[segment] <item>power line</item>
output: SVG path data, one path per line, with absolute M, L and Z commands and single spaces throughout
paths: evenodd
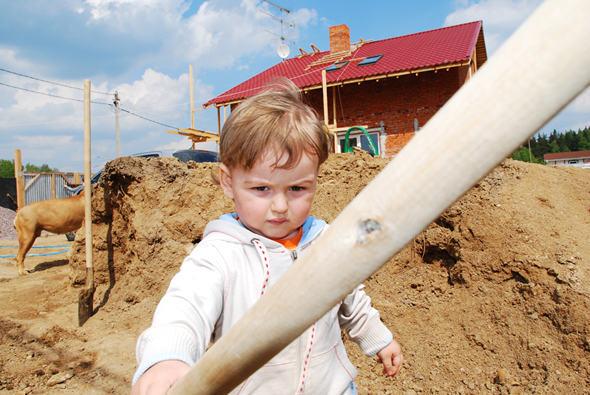
M 129 111 L 122 108 L 119 108 L 119 110 L 127 113 L 134 116 L 141 118 L 150 122 L 151 122 L 174 129 L 179 130 L 179 128 L 161 123 L 133 113 Z
M 56 95 L 35 91 L 20 87 L 13 86 L 8 84 L 5 84 L 0 82 L 0 86 L 1 85 L 29 92 L 43 95 L 62 99 L 80 102 L 84 102 L 83 100 L 64 97 Z M 170 128 L 178 130 L 179 128 L 158 122 L 137 114 L 131 112 L 123 108 L 119 108 L 120 111 L 123 111 L 129 114 L 148 121 L 157 124 Z M 91 103 L 111 106 L 111 103 L 106 103 L 91 101 Z
M 47 96 L 68 100 L 80 102 L 84 102 L 83 100 L 70 98 L 65 97 L 46 93 L 35 91 L 20 87 L 12 86 L 13 85 L 5 84 L 0 82 L 0 86 L 1 85 L 29 92 Z M 91 103 L 111 106 L 111 104 L 107 103 L 91 101 Z
M 75 87 L 55 82 L 45 80 L 34 77 L 29 76 L 11 71 L 4 69 L 0 68 L 0 71 L 2 71 L 16 75 L 27 78 L 47 83 L 65 87 L 69 88 L 83 91 L 84 89 L 83 88 Z M 94 91 L 90 91 L 93 93 L 101 94 L 106 95 L 111 95 L 108 93 Z

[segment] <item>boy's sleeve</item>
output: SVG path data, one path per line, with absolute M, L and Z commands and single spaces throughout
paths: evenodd
M 136 344 L 136 358 L 139 366 L 133 378 L 132 385 L 139 379 L 144 372 L 156 363 L 167 360 L 180 360 L 192 366 L 204 353 L 208 346 L 217 321 L 223 309 L 225 275 L 213 261 L 204 259 L 197 259 L 196 249 L 184 261 L 178 274 L 174 276 L 166 293 L 160 302 L 154 314 L 152 326 L 142 333 Z M 198 247 L 200 251 L 199 256 L 211 256 Z
M 360 285 L 343 300 L 339 312 L 339 323 L 341 328 L 345 329 L 350 339 L 358 344 L 362 352 L 367 356 L 373 356 L 393 340 L 393 336 L 387 327 L 381 322 L 378 311 L 371 306 L 370 297 L 363 290 L 364 286 Z

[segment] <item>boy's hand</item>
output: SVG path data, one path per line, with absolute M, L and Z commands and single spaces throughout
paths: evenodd
M 163 395 L 190 369 L 189 365 L 181 361 L 175 360 L 166 360 L 158 363 L 149 368 L 138 380 L 134 386 L 132 387 L 130 395 Z
M 378 362 L 383 363 L 384 368 L 382 373 L 389 376 L 394 377 L 398 374 L 401 369 L 403 362 L 403 357 L 400 346 L 394 339 L 387 346 L 380 350 L 377 354 L 378 358 Z

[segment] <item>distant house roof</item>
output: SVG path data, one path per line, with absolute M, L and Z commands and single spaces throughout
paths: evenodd
M 285 60 L 211 100 L 203 106 L 228 104 L 242 100 L 257 93 L 267 84 L 280 76 L 289 78 L 301 89 L 314 89 L 322 86 L 322 70 L 327 69 L 327 84 L 353 82 L 368 79 L 384 78 L 398 75 L 468 64 L 473 54 L 478 69 L 487 59 L 481 21 L 464 24 L 376 41 L 363 41 L 352 45 L 349 51 L 335 53 L 316 51 Z M 365 59 L 378 61 L 367 65 L 358 65 Z M 330 67 L 337 70 L 329 71 Z M 378 54 L 383 56 L 377 59 Z M 373 56 L 377 58 L 366 59 Z
M 590 158 L 590 149 L 585 151 L 578 151 L 558 153 L 552 153 L 544 154 L 544 161 L 559 160 L 570 160 L 577 159 Z

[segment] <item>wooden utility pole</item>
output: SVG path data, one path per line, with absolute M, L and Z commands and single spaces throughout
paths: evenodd
M 85 78 L 84 83 L 84 169 L 85 213 L 85 219 L 84 223 L 85 227 L 86 265 L 86 288 L 81 291 L 79 297 L 79 307 L 78 312 L 79 326 L 82 326 L 91 316 L 93 312 L 93 298 L 95 290 L 93 272 L 93 256 L 92 233 L 91 185 L 91 81 Z
M 121 157 L 120 140 L 119 117 L 119 101 L 118 92 L 116 91 L 114 95 L 114 100 L 113 102 L 115 106 L 116 124 L 116 137 L 117 153 L 117 157 Z
M 189 65 L 190 79 L 190 99 L 191 119 L 191 129 L 194 129 L 194 92 L 193 73 L 193 69 L 192 65 Z
M 14 168 L 16 181 L 17 193 L 17 208 L 19 209 L 25 206 L 25 194 L 24 181 L 24 177 L 22 173 L 22 168 L 21 149 L 15 149 L 15 153 Z

